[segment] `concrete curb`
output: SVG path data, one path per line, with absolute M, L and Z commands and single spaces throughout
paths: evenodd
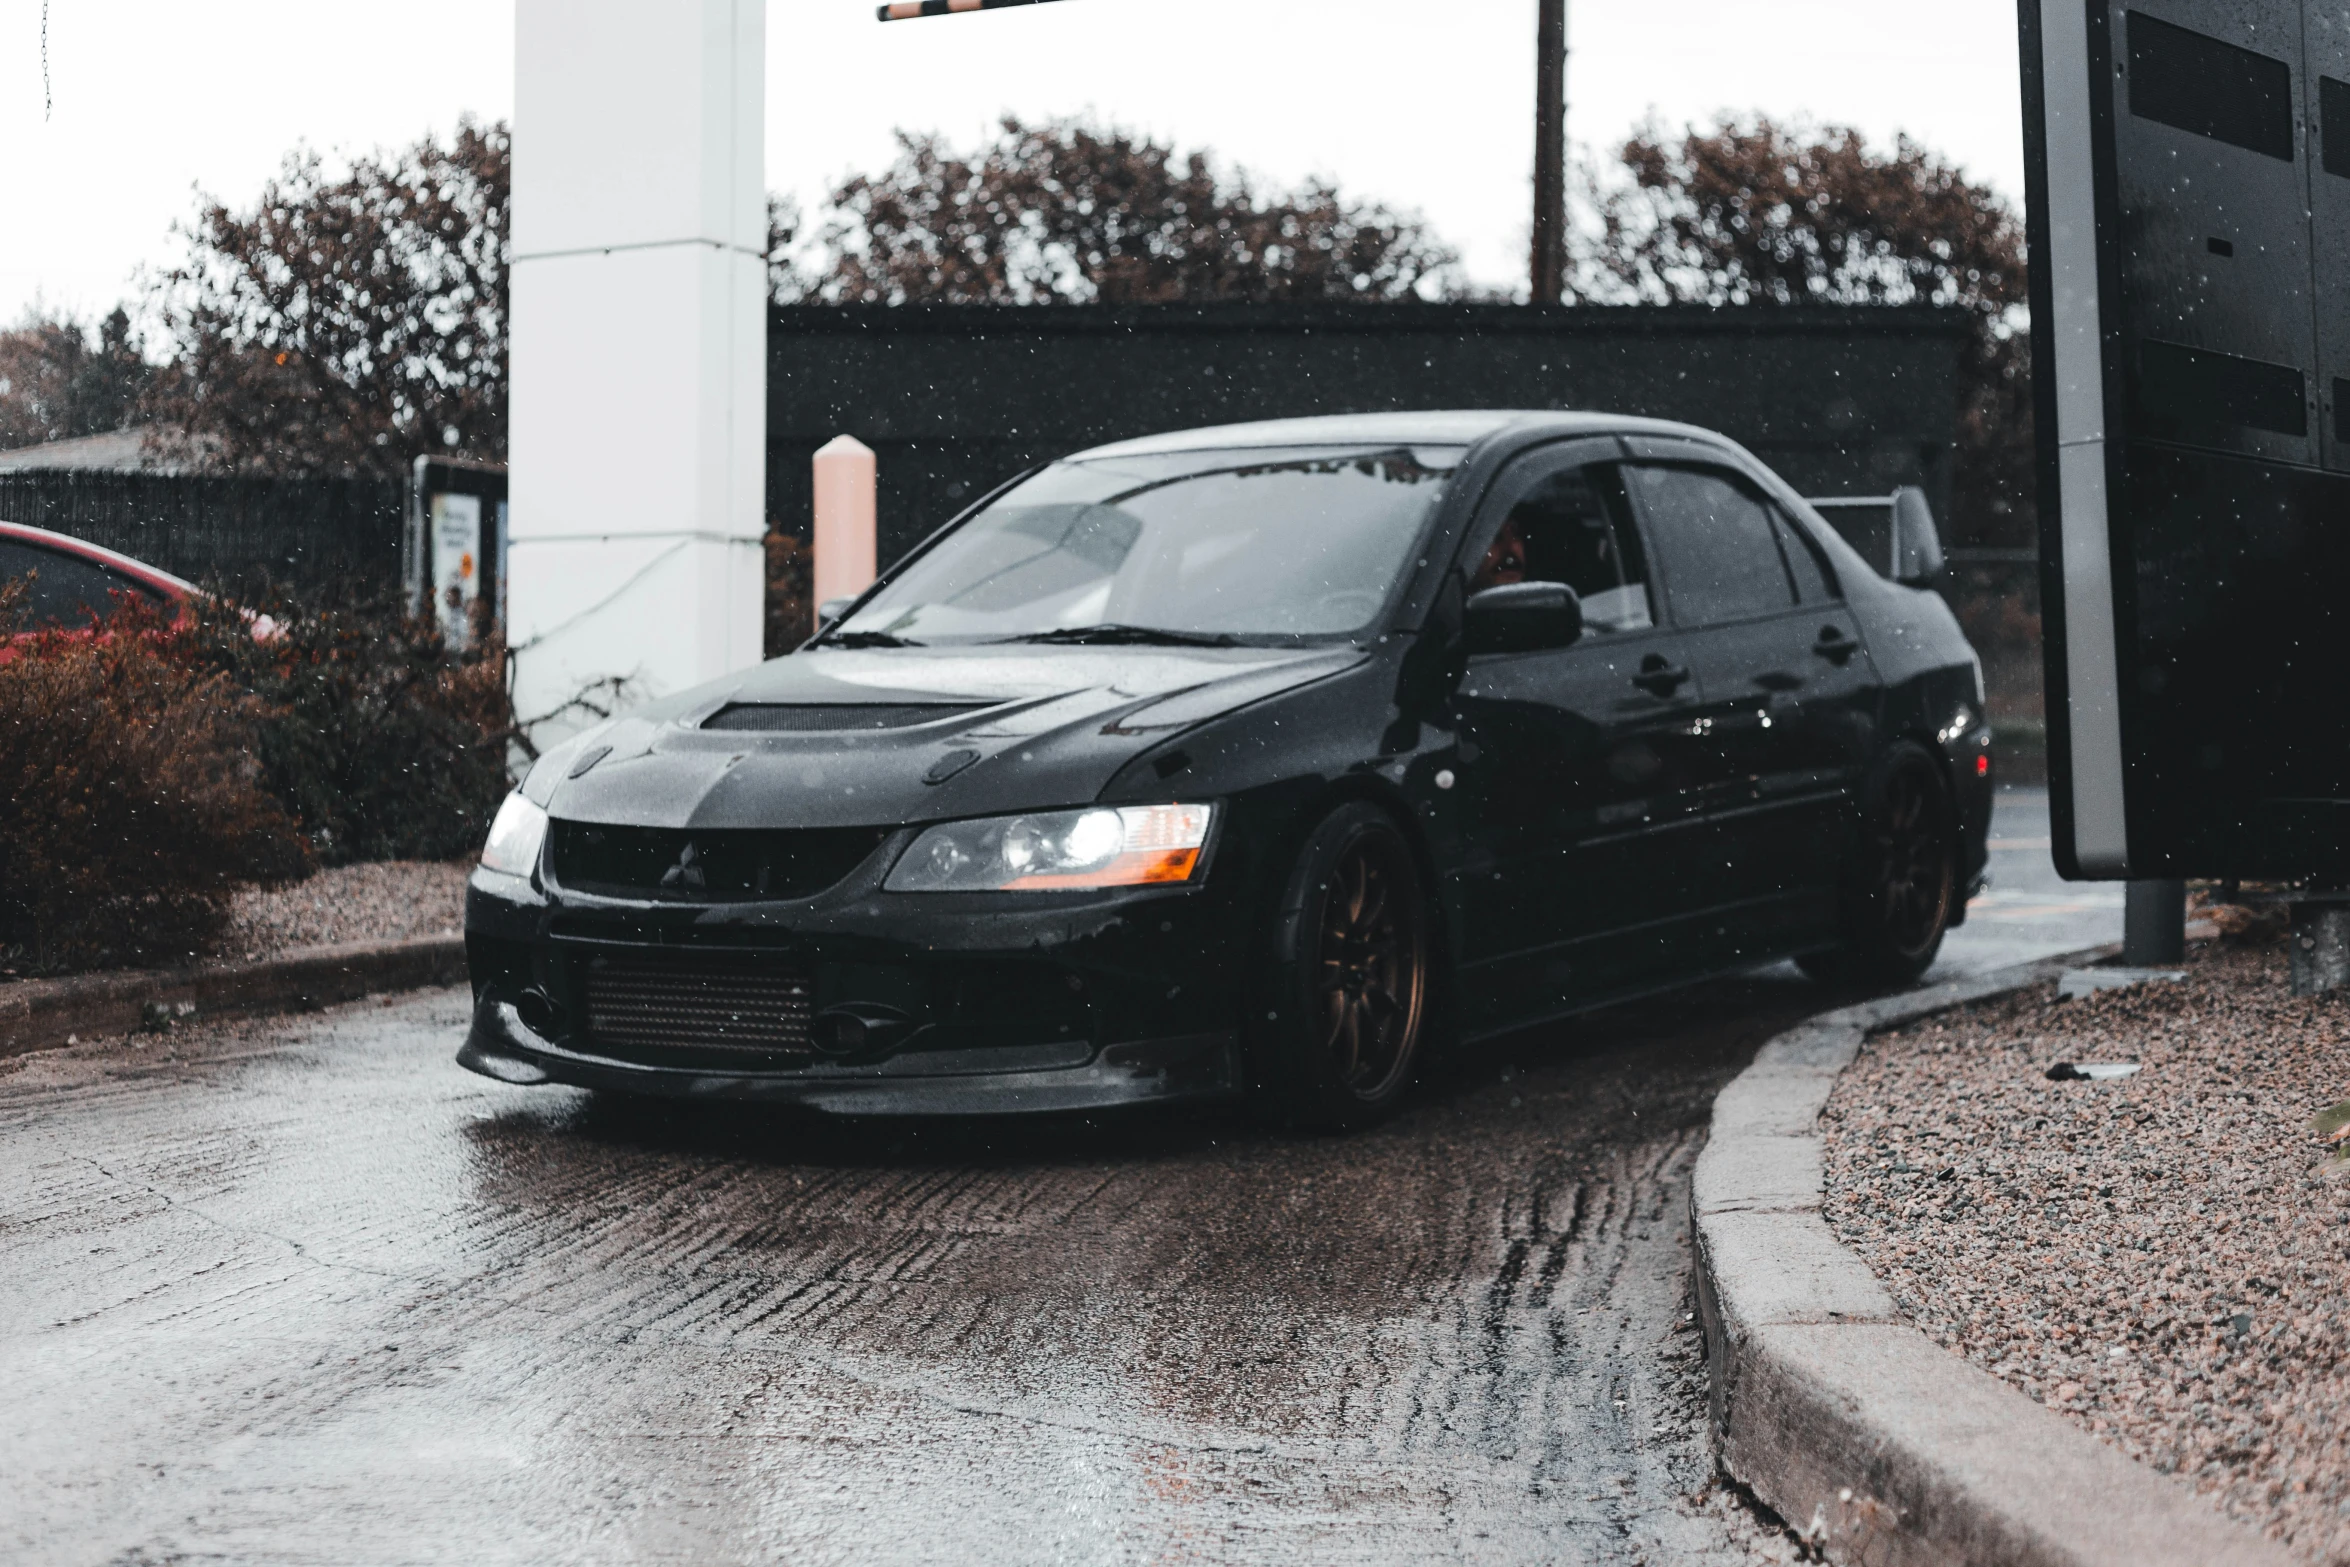
M 272 959 L 165 970 L 102 973 L 0 986 L 0 1057 L 63 1045 L 75 1034 L 84 1038 L 131 1033 L 141 1026 L 145 1006 L 190 1007 L 187 1017 L 207 1019 L 311 1008 L 354 999 L 370 993 L 455 983 L 465 977 L 464 945 L 461 936 L 432 936 L 401 941 L 356 943 L 308 948 Z
M 1837 1241 L 1822 1216 L 1824 1173 L 1817 1115 L 1867 1034 L 2023 987 L 2115 950 L 2102 948 L 1828 1012 L 1772 1040 L 1716 1100 L 1710 1139 L 1694 1170 L 1691 1199 L 1700 1313 L 1706 1337 L 1715 1446 L 1722 1465 L 1832 1560 L 1874 1564 L 1998 1564 L 2002 1567 L 2143 1567 L 2165 1563 L 2287 1567 L 2285 1551 L 2216 1512 L 2181 1485 L 2086 1434 L 1912 1328 L 1864 1261 Z

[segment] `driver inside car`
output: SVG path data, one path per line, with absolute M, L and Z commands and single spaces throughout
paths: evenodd
M 1638 537 L 1614 470 L 1605 464 L 1552 476 L 1514 506 L 1486 551 L 1470 584 L 1470 591 L 1525 582 L 1560 582 L 1576 590 L 1588 629 L 1603 632 L 1643 629 L 1653 624 Z
M 1507 519 L 1486 552 L 1470 586 L 1471 593 L 1493 587 L 1520 583 L 1528 580 L 1526 544 L 1519 519 L 1525 508 L 1521 507 Z

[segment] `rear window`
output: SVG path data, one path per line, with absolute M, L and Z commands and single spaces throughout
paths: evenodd
M 0 581 L 30 578 L 27 596 L 18 606 L 21 630 L 84 626 L 94 618 L 104 619 L 115 609 L 115 593 L 137 593 L 149 603 L 159 603 L 161 599 L 129 576 L 99 565 L 83 557 L 11 539 L 0 539 Z

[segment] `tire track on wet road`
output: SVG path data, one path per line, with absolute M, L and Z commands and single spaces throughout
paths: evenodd
M 0 1076 L 0 1369 L 15 1407 L 0 1429 L 0 1555 L 20 1559 L 753 1561 L 1752 1561 L 1779 1538 L 1710 1485 L 1680 1213 L 1712 1092 L 1816 994 L 1772 978 L 1719 985 L 1505 1043 L 1458 1064 L 1397 1122 L 1351 1139 L 1288 1138 L 1219 1114 L 1026 1124 L 831 1123 L 511 1089 L 463 1075 L 448 1061 L 463 1002 L 448 992 L 276 1022 L 196 1028 L 135 1053 L 116 1042 L 26 1058 Z

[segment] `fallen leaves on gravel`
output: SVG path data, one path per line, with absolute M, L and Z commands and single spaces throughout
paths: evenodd
M 219 956 L 230 959 L 264 958 L 302 947 L 400 939 L 458 933 L 462 927 L 464 890 L 472 862 L 390 861 L 325 868 L 303 881 L 272 889 L 248 888 L 236 894 Z
M 1823 1115 L 1829 1224 L 1873 1266 L 1905 1311 L 1939 1341 L 2140 1460 L 2185 1480 L 2313 1563 L 2350 1564 L 2350 1183 L 2317 1172 L 2327 1149 L 2311 1118 L 2350 1084 L 2350 997 L 2292 998 L 2282 950 L 2273 948 L 2199 955 L 2184 980 L 2057 1001 L 2052 984 L 1872 1039 L 1840 1081 Z M 2137 1062 L 2143 1070 L 2121 1079 L 2050 1081 L 2045 1062 Z

